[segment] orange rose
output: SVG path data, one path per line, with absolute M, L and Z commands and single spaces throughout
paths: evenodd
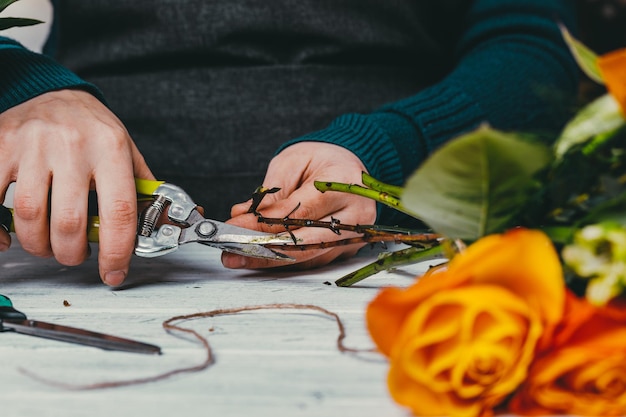
M 622 416 L 626 414 L 626 306 L 614 303 L 604 307 L 594 307 L 588 301 L 569 295 L 566 307 L 566 318 L 555 336 L 553 347 L 541 355 L 532 366 L 527 381 L 510 403 L 510 410 L 515 413 L 529 415 L 564 414 L 594 416 Z
M 426 275 L 408 289 L 387 288 L 372 301 L 367 310 L 367 322 L 369 330 L 380 351 L 390 358 L 388 385 L 392 396 L 398 403 L 409 406 L 416 415 L 436 415 L 469 416 L 487 415 L 524 381 L 543 329 L 554 326 L 561 320 L 565 293 L 560 262 L 550 240 L 540 231 L 517 229 L 505 234 L 488 236 L 478 241 L 452 260 L 447 270 Z
M 614 51 L 599 57 L 597 63 L 607 88 L 611 94 L 617 101 L 621 105 L 622 113 L 626 114 L 626 49 L 619 49 L 621 50 Z

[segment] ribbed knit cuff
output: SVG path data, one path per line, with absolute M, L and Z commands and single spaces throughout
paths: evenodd
M 383 182 L 402 186 L 404 179 L 402 164 L 402 149 L 396 147 L 400 137 L 406 138 L 415 136 L 416 132 L 412 125 L 402 116 L 391 113 L 380 113 L 371 115 L 349 114 L 340 116 L 327 128 L 292 140 L 281 146 L 277 152 L 295 143 L 306 141 L 324 142 L 341 146 L 353 152 L 364 164 L 369 174 Z M 387 224 L 398 224 L 409 217 L 378 203 L 376 223 Z M 385 127 L 393 126 L 392 132 L 396 133 L 400 132 L 400 136 L 394 140 L 390 139 L 390 134 Z M 407 148 L 407 151 L 420 148 L 414 145 Z
M 399 153 L 390 137 L 390 133 L 382 129 L 379 123 L 386 117 L 396 119 L 397 128 L 404 129 L 410 134 L 412 129 L 401 117 L 392 114 L 384 115 L 376 115 L 346 114 L 335 119 L 326 129 L 308 134 L 292 140 L 281 146 L 277 152 L 295 143 L 309 141 L 330 143 L 341 146 L 351 151 L 362 161 L 370 175 L 382 181 L 394 184 L 402 184 L 403 178 Z
M 285 143 L 277 152 L 292 144 L 304 141 L 313 141 L 330 143 L 345 147 L 359 157 L 366 167 L 370 175 L 384 182 L 396 185 L 403 185 L 407 179 L 432 152 L 445 142 L 463 132 L 472 130 L 482 123 L 486 117 L 480 106 L 464 93 L 450 86 L 436 86 L 427 89 L 415 96 L 384 107 L 378 111 L 367 115 L 351 114 L 341 116 L 334 120 L 326 129 L 308 134 Z M 387 224 L 404 223 L 392 209 L 380 206 L 378 221 Z
M 407 179 L 431 153 L 448 140 L 464 132 L 472 130 L 485 121 L 486 117 L 479 105 L 464 93 L 454 87 L 443 84 L 429 88 L 414 96 L 384 107 L 377 112 L 368 115 L 350 114 L 339 117 L 326 129 L 303 136 L 286 143 L 277 152 L 294 143 L 306 141 L 326 142 L 345 147 L 359 157 L 373 177 L 390 184 L 403 185 Z M 387 224 L 406 223 L 406 218 L 402 219 L 396 211 L 379 205 L 378 221 Z
M 472 130 L 486 120 L 486 116 L 478 104 L 461 91 L 450 86 L 436 86 L 427 89 L 415 96 L 384 107 L 378 111 L 367 115 L 351 114 L 340 116 L 326 129 L 297 138 L 283 145 L 279 151 L 294 143 L 305 141 L 314 141 L 332 143 L 345 147 L 357 155 L 366 166 L 371 175 L 384 182 L 400 185 L 419 167 L 423 160 L 447 140 L 464 132 Z
M 101 92 L 93 85 L 86 82 L 70 71 L 57 63 L 50 57 L 32 52 L 15 43 L 3 38 L 0 44 L 0 60 L 2 64 L 0 82 L 0 113 L 8 109 L 46 92 L 68 88 L 81 89 L 89 92 L 104 102 Z
M 478 103 L 461 90 L 445 83 L 423 90 L 420 94 L 384 107 L 384 111 L 391 111 L 404 116 L 413 123 L 415 128 L 423 139 L 424 148 L 422 152 L 426 157 L 448 140 L 474 129 L 488 119 Z M 410 144 L 404 142 L 397 145 L 401 149 L 406 149 Z M 411 169 L 415 170 L 422 161 L 420 159 Z

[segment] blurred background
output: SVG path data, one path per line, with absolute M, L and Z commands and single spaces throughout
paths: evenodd
M 579 29 L 578 38 L 597 53 L 604 53 L 616 49 L 626 47 L 626 0 L 563 0 L 567 1 L 576 1 L 579 9 Z M 11 37 L 20 41 L 27 47 L 35 51 L 41 51 L 43 45 L 48 34 L 52 17 L 52 7 L 49 0 L 21 0 L 5 9 L 2 16 L 27 17 L 42 20 L 45 24 L 21 28 L 15 28 L 2 32 L 3 36 Z M 581 103 L 587 102 L 597 96 L 604 93 L 603 87 L 596 84 L 581 76 Z M 12 206 L 11 189 L 5 200 L 5 205 Z
M 617 49 L 626 47 L 626 0 L 576 0 L 578 4 L 579 24 L 579 38 L 596 53 L 601 54 Z M 605 88 L 582 76 L 581 80 L 579 97 L 581 103 L 585 103 L 606 92 Z
M 579 7 L 579 18 L 580 38 L 596 52 L 601 53 L 621 47 L 626 47 L 626 0 L 570 0 L 577 2 Z M 47 35 L 52 17 L 52 7 L 49 0 L 21 0 L 7 8 L 3 14 L 7 16 L 28 17 L 43 20 L 46 24 L 25 28 L 16 28 L 5 31 L 3 35 L 16 38 L 23 42 L 28 47 L 34 50 L 40 51 Z
M 626 0 L 577 0 L 579 8 L 579 20 L 580 38 L 597 53 L 604 53 L 616 49 L 626 47 Z

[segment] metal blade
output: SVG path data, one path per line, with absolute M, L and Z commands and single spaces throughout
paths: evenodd
M 221 250 L 249 257 L 278 260 L 283 261 L 294 262 L 296 259 L 289 256 L 257 244 L 235 243 L 221 243 L 199 242 L 199 243 L 221 249 Z
M 288 243 L 292 242 L 291 236 L 287 233 L 273 234 L 244 228 L 209 219 L 203 219 L 182 230 L 177 243 L 182 244 L 193 242 L 222 244 L 224 243 L 251 244 L 273 244 Z
M 0 330 L 5 331 L 10 330 L 24 334 L 78 344 L 96 347 L 106 350 L 113 350 L 138 353 L 151 354 L 161 354 L 160 347 L 114 336 L 90 331 L 82 329 L 31 320 L 25 320 L 2 320 L 0 324 Z

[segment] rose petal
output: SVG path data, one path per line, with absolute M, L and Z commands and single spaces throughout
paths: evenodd
M 562 318 L 565 294 L 560 261 L 549 238 L 542 232 L 524 229 L 515 229 L 505 234 L 486 236 L 470 246 L 466 251 L 453 259 L 448 270 L 433 274 L 426 274 L 415 284 L 405 290 L 390 288 L 384 289 L 369 305 L 366 314 L 368 329 L 379 350 L 386 355 L 390 353 L 393 343 L 405 318 L 415 306 L 433 294 L 473 282 L 497 284 L 523 296 L 539 310 L 547 326 L 556 324 Z
M 608 90 L 620 105 L 623 114 L 626 114 L 626 48 L 614 51 L 601 56 L 598 58 L 597 63 L 602 75 L 602 77 Z
M 407 316 L 390 353 L 391 368 L 389 378 L 389 389 L 398 402 L 423 411 L 421 395 L 440 396 L 439 403 L 449 414 L 464 415 L 466 407 L 473 409 L 477 404 L 488 410 L 514 391 L 525 378 L 527 369 L 532 359 L 536 343 L 540 336 L 542 327 L 539 316 L 524 300 L 506 289 L 496 285 L 473 285 L 439 292 L 424 300 Z
M 525 299 L 539 310 L 547 325 L 555 324 L 562 318 L 565 298 L 562 269 L 559 258 L 550 240 L 543 232 L 524 229 L 515 229 L 501 235 L 490 235 L 469 246 L 464 255 L 455 257 L 450 264 L 448 274 L 453 275 L 457 274 L 467 276 L 474 283 L 489 283 L 504 286 Z
M 618 302 L 604 307 L 596 307 L 568 292 L 564 321 L 555 329 L 557 333 L 550 349 L 543 350 L 533 364 L 528 377 L 522 388 L 509 404 L 509 410 L 517 414 L 563 414 L 597 416 L 618 416 L 626 414 L 626 318 L 623 312 L 616 311 L 617 306 L 624 306 Z
M 461 284 L 463 277 L 450 275 L 445 271 L 435 274 L 426 274 L 415 284 L 404 290 L 396 288 L 387 288 L 381 291 L 368 306 L 366 313 L 367 326 L 372 338 L 381 352 L 388 356 L 402 325 L 408 314 L 427 297 L 438 292 L 453 288 Z

